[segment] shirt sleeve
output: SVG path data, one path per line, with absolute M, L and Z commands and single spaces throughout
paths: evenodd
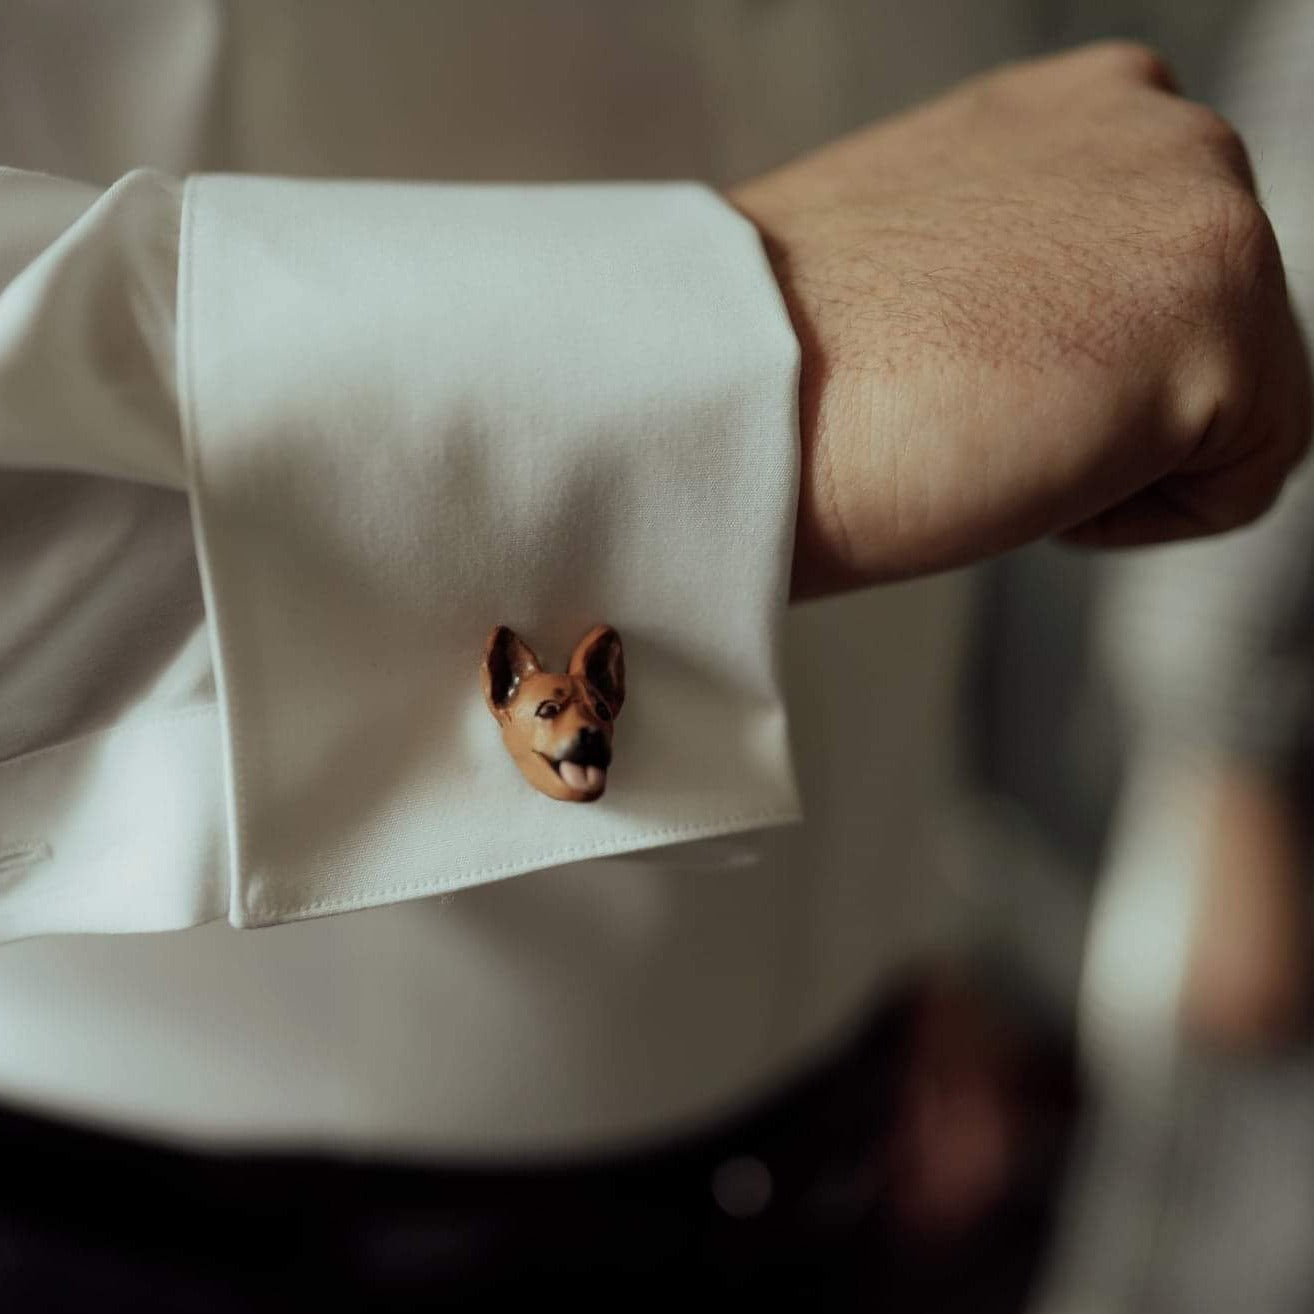
M 520 186 L 314 181 L 213 174 L 179 181 L 139 170 L 104 191 L 10 170 L 0 177 L 0 471 L 62 471 L 186 492 L 201 583 L 219 729 L 228 918 L 236 927 L 261 925 L 424 896 L 564 863 L 792 821 L 797 815 L 777 647 L 789 576 L 797 481 L 797 345 L 754 229 L 713 192 L 697 183 Z M 605 797 L 589 807 L 537 795 L 519 776 L 482 701 L 478 671 L 484 637 L 496 622 L 511 625 L 554 665 L 597 622 L 616 626 L 626 644 L 627 694 Z

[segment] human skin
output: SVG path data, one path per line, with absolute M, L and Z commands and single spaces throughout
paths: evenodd
M 1310 904 L 1307 883 L 1309 856 L 1298 801 L 1275 774 L 1245 762 L 1220 759 L 1208 770 L 1196 772 L 1208 791 L 1200 806 L 1203 832 L 1199 874 L 1201 883 L 1181 1004 L 1186 1033 L 1203 1046 L 1245 1051 L 1275 1050 L 1298 1038 L 1305 1020 L 1311 958 Z
M 1277 244 L 1255 193 L 1246 151 L 1233 129 L 1213 112 L 1178 96 L 1159 56 L 1135 43 L 1102 43 L 978 76 L 924 106 L 876 124 L 729 191 L 727 199 L 758 227 L 801 345 L 800 416 L 802 466 L 792 593 L 801 598 L 953 568 L 1049 535 L 1090 546 L 1127 546 L 1193 537 L 1239 527 L 1265 511 L 1306 447 L 1311 424 L 1309 363 L 1289 305 Z

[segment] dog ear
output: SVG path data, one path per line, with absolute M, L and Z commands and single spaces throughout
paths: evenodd
M 513 696 L 520 681 L 542 669 L 533 651 L 508 627 L 498 624 L 492 630 L 486 642 L 481 670 L 481 679 L 484 695 L 489 708 L 495 716 L 504 711 Z
M 619 713 L 624 700 L 625 669 L 621 640 L 617 631 L 609 626 L 597 626 L 588 632 L 577 645 L 571 657 L 568 670 L 571 675 L 584 678 L 606 701 L 614 718 Z

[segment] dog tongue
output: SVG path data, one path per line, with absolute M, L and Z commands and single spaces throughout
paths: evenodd
M 585 766 L 569 761 L 562 761 L 558 767 L 561 778 L 571 789 L 583 792 L 595 792 L 601 789 L 605 782 L 605 770 L 596 766 Z

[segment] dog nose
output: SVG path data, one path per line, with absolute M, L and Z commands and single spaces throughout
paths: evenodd
M 592 727 L 584 727 L 577 734 L 569 752 L 565 755 L 566 759 L 581 765 L 591 765 L 606 769 L 610 764 L 611 755 L 607 740 L 602 732 Z

